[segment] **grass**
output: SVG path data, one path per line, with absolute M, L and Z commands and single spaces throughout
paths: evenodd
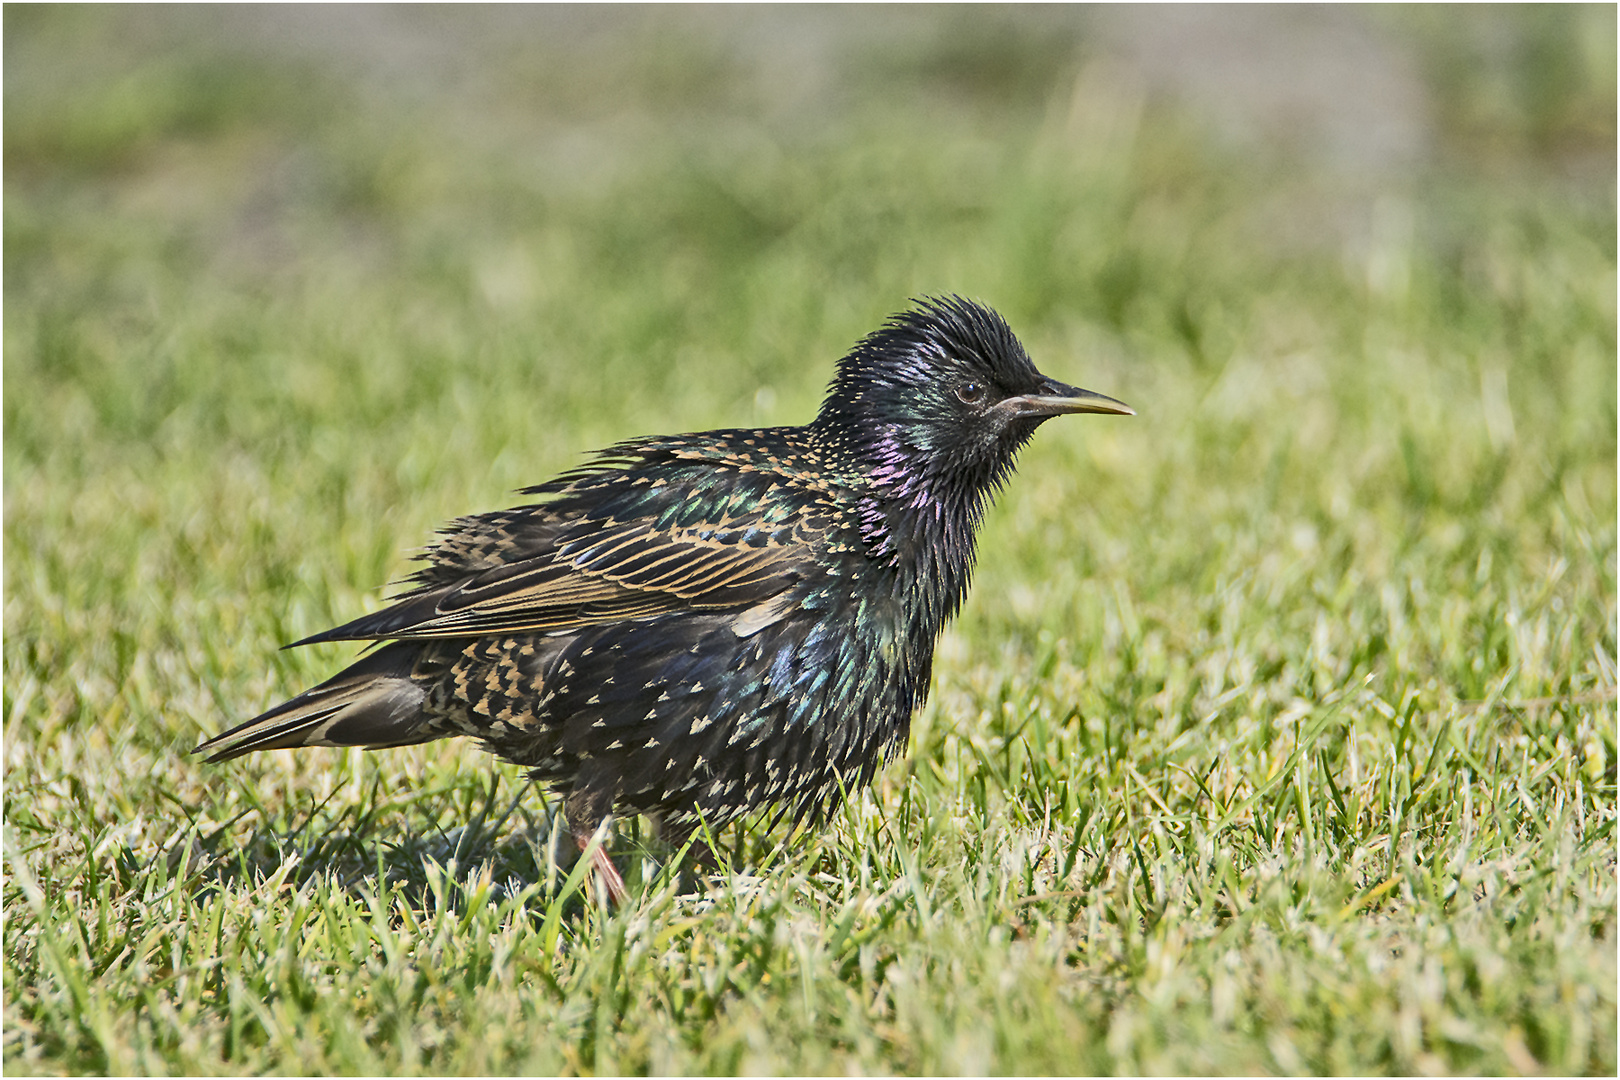
M 1616 389 L 1613 9 L 1392 13 L 1436 102 L 1433 158 L 1375 183 L 1303 157 L 1237 150 L 1116 66 L 1057 12 L 788 13 L 787 39 L 820 41 L 832 80 L 794 100 L 742 43 L 767 15 L 668 11 L 528 26 L 420 9 L 401 15 L 418 51 L 347 58 L 250 10 L 6 9 L 4 1068 L 20 1073 L 1011 1072 L 1614 1073 L 1616 1069 Z M 375 607 L 411 549 L 451 515 L 499 507 L 596 446 L 645 432 L 804 421 L 843 349 L 912 295 L 941 290 L 982 297 L 1006 313 L 1046 372 L 1130 401 L 1138 418 L 1057 422 L 1042 430 L 984 529 L 975 592 L 944 640 L 909 750 L 823 834 L 725 834 L 735 871 L 703 882 L 663 874 L 633 822 L 614 839 L 636 899 L 612 914 L 588 905 L 549 843 L 554 801 L 467 744 L 378 752 L 280 751 L 210 768 L 186 753 L 199 740 L 332 672 L 350 649 L 276 647 Z

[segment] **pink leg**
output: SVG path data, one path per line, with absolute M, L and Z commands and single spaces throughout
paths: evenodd
M 611 860 L 605 848 L 598 846 L 593 857 L 593 868 L 601 885 L 604 886 L 613 906 L 622 906 L 628 897 L 627 889 L 620 874 Z
M 592 855 L 592 875 L 614 906 L 622 905 L 627 898 L 628 892 L 622 878 L 610 858 L 606 846 L 611 818 L 604 819 L 594 836 L 575 834 L 575 840 L 582 854 L 589 848 L 594 838 L 599 842 Z
M 594 839 L 599 844 L 592 857 L 592 872 L 601 888 L 597 892 L 598 899 L 604 889 L 613 905 L 623 904 L 628 894 L 622 878 L 609 857 L 606 847 L 611 830 L 614 789 L 611 776 L 602 772 L 598 762 L 592 761 L 587 763 L 575 785 L 564 801 L 564 814 L 569 830 L 583 854 Z

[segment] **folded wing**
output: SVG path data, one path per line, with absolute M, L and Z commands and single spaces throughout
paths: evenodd
M 648 618 L 676 610 L 715 611 L 750 609 L 776 598 L 815 570 L 813 537 L 831 528 L 831 519 L 809 494 L 794 512 L 784 513 L 780 500 L 771 503 L 767 521 L 747 488 L 761 481 L 736 475 L 724 491 L 715 492 L 712 469 L 703 475 L 711 490 L 694 490 L 677 482 L 605 498 L 600 483 L 590 485 L 589 498 L 570 498 L 568 489 L 554 502 L 456 521 L 424 556 L 427 565 L 413 577 L 416 586 L 384 610 L 298 642 L 455 638 L 500 634 L 557 632 L 596 624 Z M 608 473 L 606 479 L 634 487 L 632 476 Z

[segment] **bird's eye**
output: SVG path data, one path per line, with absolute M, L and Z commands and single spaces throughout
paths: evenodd
M 956 394 L 961 401 L 968 404 L 974 404 L 982 400 L 985 395 L 984 385 L 978 382 L 970 381 L 960 384 L 956 389 Z

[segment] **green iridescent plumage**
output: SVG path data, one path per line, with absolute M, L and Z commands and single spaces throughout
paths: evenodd
M 621 442 L 581 468 L 527 491 L 537 503 L 452 521 L 391 607 L 298 643 L 351 640 L 385 643 L 334 678 L 199 747 L 216 762 L 258 749 L 299 746 L 396 746 L 468 734 L 564 794 L 567 822 L 581 846 L 611 813 L 650 812 L 678 839 L 702 819 L 713 829 L 757 808 L 775 805 L 795 820 L 820 821 L 904 743 L 911 715 L 927 694 L 935 640 L 965 594 L 973 565 L 974 535 L 985 503 L 1010 473 L 1018 450 L 1043 420 L 1067 412 L 1129 413 L 1119 402 L 1042 377 L 999 315 L 977 304 L 946 297 L 897 316 L 844 357 L 818 417 L 807 427 L 722 431 Z

